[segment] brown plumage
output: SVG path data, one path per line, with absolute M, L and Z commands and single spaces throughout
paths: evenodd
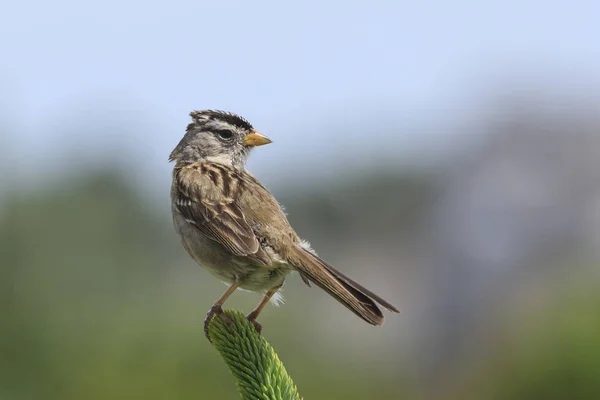
M 231 284 L 230 288 L 207 314 L 206 325 L 214 314 L 222 315 L 221 305 L 237 287 L 266 293 L 263 302 L 248 316 L 260 330 L 260 326 L 255 320 L 262 308 L 283 284 L 286 275 L 293 270 L 298 271 L 305 282 L 312 282 L 323 289 L 364 320 L 373 325 L 382 325 L 384 318 L 376 303 L 393 312 L 399 312 L 395 307 L 335 269 L 313 253 L 298 236 L 290 225 L 278 202 L 264 186 L 243 168 L 250 149 L 271 141 L 256 132 L 248 122 L 230 113 L 211 111 L 197 111 L 191 114 L 193 119 L 183 139 L 171 154 L 170 159 L 176 161 L 171 194 L 174 223 L 185 248 L 197 262 L 219 278 Z

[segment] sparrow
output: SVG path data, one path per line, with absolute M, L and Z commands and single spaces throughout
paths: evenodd
M 208 338 L 208 326 L 212 318 L 217 315 L 227 322 L 228 318 L 223 312 L 222 305 L 238 288 L 263 293 L 261 301 L 247 316 L 260 334 L 262 327 L 256 320 L 263 308 L 278 292 L 291 272 L 296 271 L 308 286 L 312 283 L 320 287 L 363 320 L 373 325 L 382 325 L 385 318 L 376 303 L 392 312 L 400 312 L 394 306 L 334 268 L 318 256 L 305 241 L 296 234 L 277 200 L 245 167 L 248 156 L 253 148 L 271 143 L 270 139 L 259 132 L 245 119 L 231 112 L 211 110 L 190 112 L 192 121 L 187 125 L 186 133 L 169 156 L 169 162 L 175 162 L 172 175 L 171 200 L 174 225 L 185 249 L 196 262 L 226 284 L 228 288 L 209 310 L 204 321 L 204 331 Z

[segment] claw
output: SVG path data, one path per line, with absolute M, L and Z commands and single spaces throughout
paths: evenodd
M 204 323 L 204 332 L 207 339 L 212 343 L 208 331 L 210 323 L 214 316 L 219 316 L 225 324 L 231 324 L 232 322 L 231 318 L 224 313 L 222 309 L 221 305 L 213 305 L 209 310 L 205 318 Z
M 262 330 L 262 325 L 256 321 L 257 316 L 255 312 L 251 312 L 251 313 L 247 315 L 247 317 L 248 321 L 252 323 L 254 326 L 259 335 L 261 334 Z
M 254 326 L 258 334 L 260 335 L 262 331 L 262 325 L 256 321 L 254 320 L 250 320 L 250 321 Z

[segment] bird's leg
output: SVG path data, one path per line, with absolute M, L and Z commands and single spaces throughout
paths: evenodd
M 226 323 L 232 323 L 231 319 L 223 312 L 222 307 L 223 304 L 234 291 L 240 286 L 240 282 L 234 282 L 225 292 L 213 305 L 209 310 L 205 318 L 204 323 L 204 329 L 205 335 L 209 341 L 211 341 L 208 333 L 208 329 L 210 322 L 215 315 L 220 316 L 222 320 Z
M 260 334 L 262 330 L 262 326 L 256 321 L 256 319 L 264 307 L 275 293 L 280 289 L 282 285 L 279 285 L 266 292 L 266 293 L 261 300 L 257 306 L 252 312 L 247 315 L 247 319 L 254 325 L 258 333 Z

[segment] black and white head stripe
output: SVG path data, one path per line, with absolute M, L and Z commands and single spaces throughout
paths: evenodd
M 244 118 L 236 114 L 230 112 L 217 110 L 202 110 L 200 111 L 192 111 L 190 114 L 194 122 L 190 125 L 198 124 L 203 125 L 208 124 L 217 126 L 222 125 L 228 125 L 243 129 L 244 130 L 254 130 L 253 126 Z

